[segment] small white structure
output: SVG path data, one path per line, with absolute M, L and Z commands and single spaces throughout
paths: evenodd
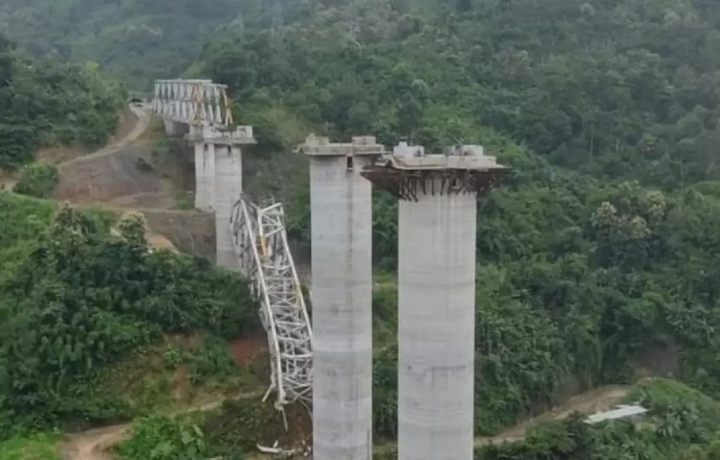
M 616 409 L 609 411 L 597 413 L 590 416 L 584 421 L 589 424 L 594 424 L 606 421 L 627 418 L 640 418 L 649 410 L 639 405 L 619 405 Z

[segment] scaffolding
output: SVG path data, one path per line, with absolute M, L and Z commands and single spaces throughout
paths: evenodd
M 281 203 L 275 203 L 268 206 L 257 206 L 243 196 L 234 205 L 230 226 L 235 251 L 242 271 L 252 283 L 253 294 L 261 301 L 260 317 L 268 338 L 271 362 L 271 383 L 263 399 L 265 402 L 272 392 L 276 392 L 275 408 L 284 412 L 284 406 L 296 402 L 308 405 L 311 399 L 312 367 L 312 330 L 300 283 L 288 245 L 283 207 Z

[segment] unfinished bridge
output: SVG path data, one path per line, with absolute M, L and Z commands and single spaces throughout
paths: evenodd
M 251 126 L 234 126 L 224 86 L 205 80 L 165 80 L 156 82 L 154 111 L 165 120 L 169 134 L 186 135 L 195 145 L 196 182 L 196 208 L 216 213 L 217 264 L 248 275 L 262 304 L 260 315 L 269 339 L 273 380 L 266 397 L 274 392 L 277 409 L 294 402 L 312 403 L 314 460 L 370 460 L 372 456 L 372 185 L 397 197 L 398 204 L 398 459 L 403 460 L 473 460 L 474 437 L 476 242 L 477 197 L 493 189 L 510 172 L 479 146 L 454 146 L 441 153 L 427 153 L 423 147 L 401 143 L 389 151 L 370 136 L 354 137 L 350 143 L 333 143 L 327 138 L 310 135 L 298 150 L 310 158 L 313 307 L 311 325 L 287 241 L 281 203 L 253 204 L 242 196 L 241 145 L 254 143 Z
M 215 214 L 216 231 L 216 262 L 218 266 L 241 272 L 251 281 L 254 293 L 261 303 L 260 317 L 268 338 L 272 372 L 271 385 L 264 399 L 275 393 L 275 407 L 281 411 L 285 405 L 296 402 L 309 403 L 311 396 L 312 331 L 301 288 L 287 240 L 283 207 L 281 203 L 254 204 L 242 194 L 242 146 L 255 143 L 252 126 L 235 125 L 226 92 L 226 87 L 208 80 L 157 80 L 155 84 L 153 110 L 164 122 L 169 136 L 183 136 L 194 145 L 195 180 L 196 184 L 195 208 Z

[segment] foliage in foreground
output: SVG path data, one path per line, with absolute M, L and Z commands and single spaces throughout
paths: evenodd
M 131 438 L 118 446 L 117 451 L 120 459 L 125 460 L 195 460 L 206 458 L 207 447 L 204 434 L 200 427 L 191 419 L 182 421 L 163 416 L 151 416 L 137 420 L 133 425 Z
M 57 436 L 45 434 L 39 434 L 25 438 L 13 438 L 0 442 L 0 459 L 5 460 L 61 460 L 56 448 Z
M 58 212 L 50 227 L 35 241 L 21 241 L 16 244 L 29 246 L 14 264 L 4 266 L 0 280 L 0 438 L 11 431 L 29 427 L 40 428 L 62 423 L 110 420 L 129 415 L 114 401 L 98 400 L 92 377 L 109 365 L 119 361 L 136 349 L 158 341 L 164 333 L 181 333 L 201 331 L 227 339 L 255 327 L 254 303 L 245 284 L 234 275 L 214 268 L 207 260 L 177 255 L 166 251 L 150 251 L 145 240 L 145 224 L 136 216 L 128 216 L 118 223 L 119 236 L 113 236 L 84 213 L 65 207 Z
M 476 450 L 476 460 L 712 460 L 720 440 L 720 404 L 709 397 L 678 382 L 664 379 L 652 379 L 636 386 L 628 397 L 626 402 L 641 404 L 650 411 L 640 420 L 619 420 L 590 425 L 584 422 L 584 415 L 575 414 L 564 420 L 541 424 L 530 430 L 523 441 L 487 446 Z M 197 460 L 216 456 L 236 460 L 243 459 L 242 452 L 251 452 L 257 443 L 266 444 L 277 439 L 282 446 L 290 445 L 293 434 L 282 434 L 282 422 L 270 405 L 261 403 L 256 399 L 244 399 L 227 403 L 215 413 L 197 413 L 179 418 L 149 417 L 137 420 L 134 425 L 132 437 L 118 448 L 123 460 L 180 458 L 187 460 Z M 383 446 L 376 451 L 374 458 L 389 460 L 397 458 L 397 453 Z M 291 429 L 304 424 L 291 412 Z
M 720 392 L 718 289 L 720 284 L 718 227 L 720 218 L 718 169 L 713 146 L 717 144 L 720 97 L 718 93 L 720 3 L 709 1 L 620 2 L 559 0 L 555 1 L 458 2 L 454 14 L 427 14 L 419 1 L 362 0 L 351 19 L 336 2 L 294 2 L 299 9 L 283 17 L 292 25 L 270 33 L 263 27 L 230 26 L 205 46 L 193 71 L 229 85 L 240 102 L 235 118 L 256 126 L 262 148 L 286 152 L 307 134 L 307 127 L 338 137 L 369 133 L 392 145 L 402 137 L 436 147 L 455 142 L 480 143 L 517 171 L 513 179 L 482 203 L 479 239 L 477 410 L 479 432 L 491 433 L 552 402 L 563 386 L 574 382 L 580 387 L 630 380 L 643 352 L 656 347 L 673 360 L 672 350 L 681 349 L 679 375 L 716 397 Z M 376 359 L 376 428 L 380 436 L 392 437 L 396 429 L 396 350 L 389 333 Z M 308 239 L 306 168 L 276 156 L 272 160 L 287 167 L 277 171 L 273 187 L 298 198 L 291 208 L 295 236 Z M 375 216 L 376 253 L 386 268 L 394 267 L 397 238 L 394 201 L 378 193 Z M 394 300 L 390 294 L 375 305 L 385 331 L 395 327 Z M 147 27 L 126 28 L 128 41 L 152 35 Z M 284 185 L 296 181 L 298 190 Z
M 261 402 L 261 394 L 243 396 L 238 399 L 228 400 L 219 408 L 210 412 L 192 412 L 180 417 L 150 416 L 134 421 L 131 438 L 119 445 L 117 450 L 122 460 L 168 459 L 199 460 L 210 458 L 221 458 L 229 460 L 244 460 L 245 454 L 256 451 L 258 445 L 272 446 L 276 441 L 283 447 L 291 447 L 296 440 L 309 438 L 311 427 L 306 409 L 298 406 L 286 407 L 290 432 L 285 431 L 282 415 L 270 404 Z

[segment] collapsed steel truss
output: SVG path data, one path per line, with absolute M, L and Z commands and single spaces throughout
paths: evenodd
M 153 111 L 164 119 L 195 126 L 208 125 L 214 125 L 227 126 L 233 124 L 232 114 L 230 110 L 226 90 L 227 86 L 214 83 L 210 80 L 181 80 L 156 80 L 154 86 Z
M 268 338 L 271 360 L 271 384 L 263 400 L 267 398 L 273 390 L 277 392 L 275 407 L 281 411 L 285 405 L 298 401 L 306 404 L 311 400 L 312 364 L 312 331 L 300 284 L 288 245 L 282 203 L 276 203 L 266 207 L 259 207 L 242 197 L 234 206 L 230 224 L 234 247 L 242 271 L 253 283 L 254 294 L 261 300 L 260 316 Z

